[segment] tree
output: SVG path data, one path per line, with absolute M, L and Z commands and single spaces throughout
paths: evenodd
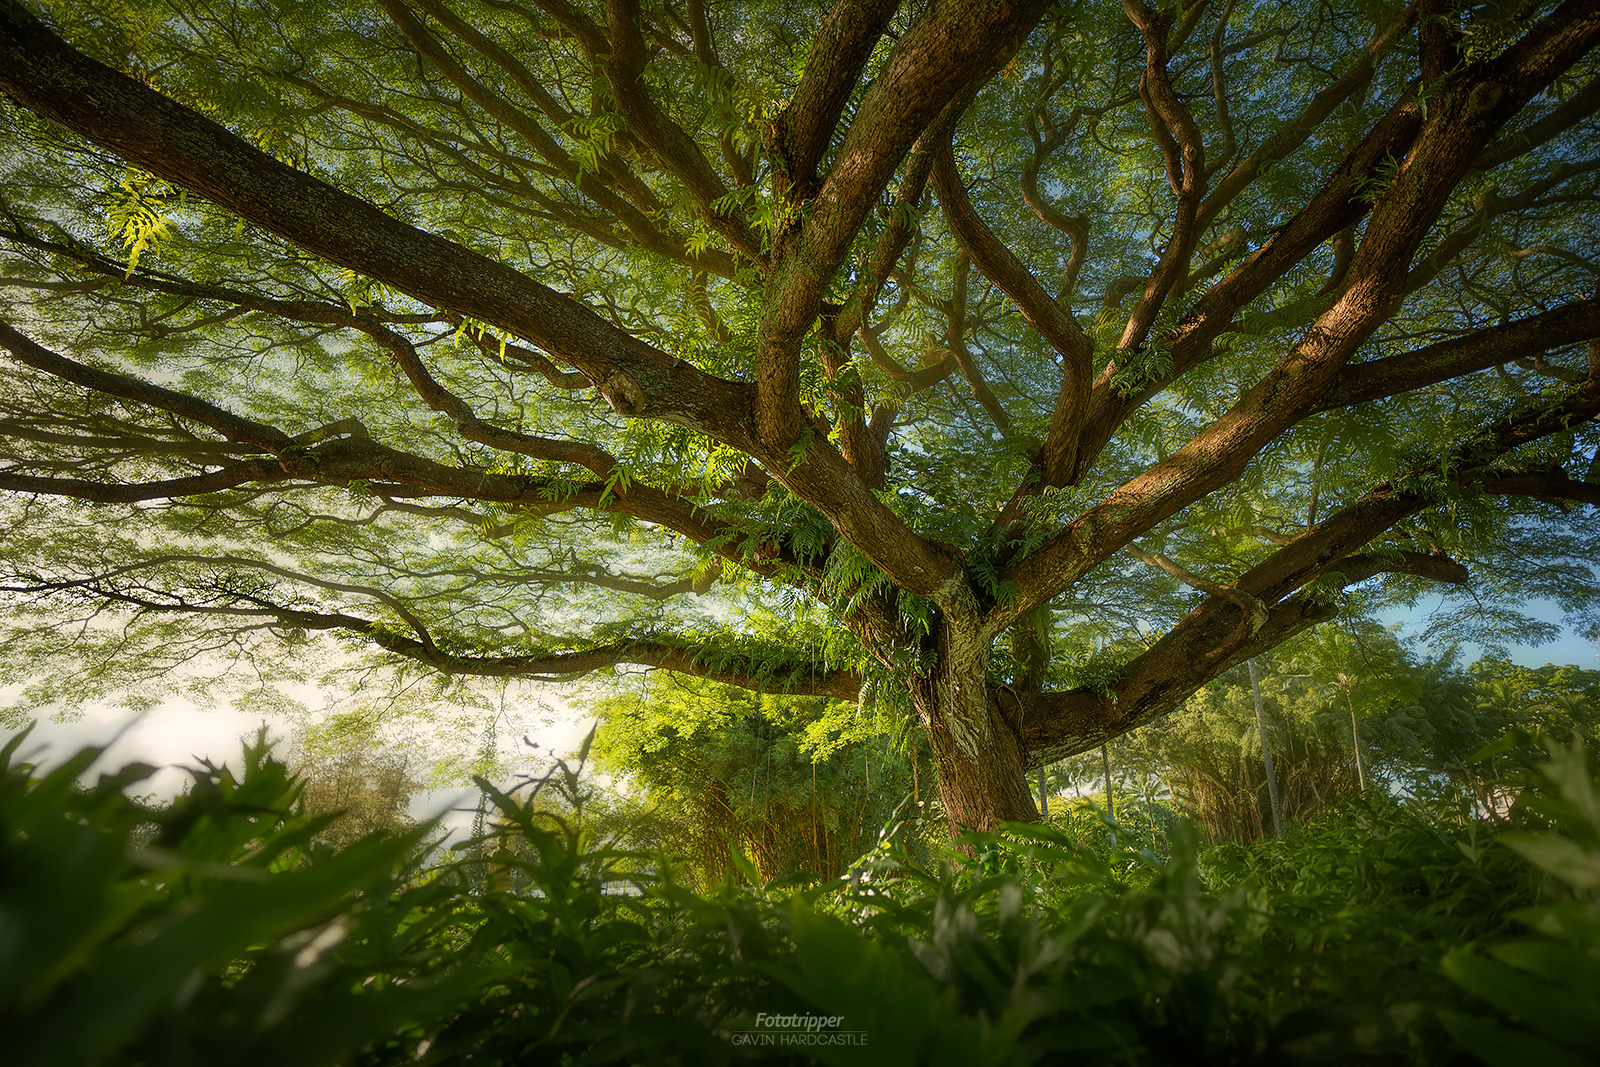
M 415 824 L 408 811 L 413 795 L 425 787 L 416 777 L 413 756 L 408 750 L 380 745 L 375 731 L 350 722 L 347 717 L 336 716 L 328 722 L 298 731 L 286 759 L 291 774 L 300 782 L 305 814 L 337 816 L 317 834 L 319 840 L 340 849 L 373 833 L 400 833 Z
M 1438 583 L 1460 587 L 1450 627 L 1518 625 L 1521 598 L 1552 596 L 1593 627 L 1600 306 L 1594 299 L 1598 11 L 1592 3 L 1276 5 L 1200 0 L 1155 11 L 1142 2 L 566 0 L 280 0 L 269 8 L 149 1 L 48 4 L 41 15 L 5 0 L 0 12 L 0 90 L 6 95 L 4 405 L 14 655 L 153 675 L 200 643 L 276 666 L 272 643 L 334 632 L 425 668 L 463 676 L 568 677 L 626 662 L 798 695 L 897 702 L 925 728 L 953 826 L 1037 818 L 1025 769 L 1093 748 L 1177 706 L 1204 681 L 1337 614 L 1347 599 L 1414 601 Z M 95 621 L 63 635 L 40 612 Z
M 1349 717 L 1351 745 L 1359 791 L 1366 792 L 1368 779 L 1359 724 L 1358 708 L 1366 714 L 1397 702 L 1414 702 L 1423 695 L 1398 645 L 1389 634 L 1377 633 L 1360 634 L 1348 632 L 1338 627 L 1327 627 L 1301 646 L 1297 658 L 1304 673 L 1301 677 L 1311 684 L 1315 699 L 1331 704 L 1342 704 Z
M 592 753 L 597 770 L 614 775 L 626 789 L 609 822 L 624 827 L 620 840 L 635 851 L 682 857 L 702 887 L 738 876 L 732 860 L 735 849 L 749 858 L 764 881 L 805 871 L 823 879 L 840 876 L 853 861 L 876 845 L 879 833 L 898 816 L 908 825 L 899 843 L 921 853 L 922 787 L 934 784 L 919 745 L 897 746 L 869 715 L 829 713 L 828 700 L 752 693 L 670 674 L 635 691 L 615 694 L 596 703 L 599 723 Z
M 1281 837 L 1283 823 L 1304 825 L 1344 797 L 1362 790 L 1364 780 L 1414 787 L 1419 779 L 1434 776 L 1458 749 L 1446 735 L 1457 724 L 1467 685 L 1447 662 L 1416 663 L 1392 634 L 1372 624 L 1352 632 L 1339 622 L 1304 633 L 1280 646 L 1273 655 L 1230 669 L 1192 695 L 1183 707 L 1112 744 L 1115 777 L 1141 785 L 1148 798 L 1162 792 L 1214 842 L 1231 840 L 1244 844 L 1267 837 Z M 1101 773 L 1100 759 L 1080 757 L 1066 764 L 1068 774 L 1081 780 L 1096 781 Z M 1351 708 L 1362 716 L 1359 731 L 1351 729 Z

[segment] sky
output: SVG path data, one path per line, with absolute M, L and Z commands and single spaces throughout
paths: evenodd
M 1511 645 L 1508 650 L 1511 661 L 1523 666 L 1538 667 L 1547 664 L 1574 665 L 1587 669 L 1600 669 L 1600 645 L 1562 625 L 1562 636 L 1557 640 L 1537 645 Z M 1401 637 L 1417 635 L 1426 624 L 1426 605 L 1423 611 L 1411 612 L 1401 609 L 1378 613 L 1377 618 L 1386 625 L 1399 624 Z M 1526 614 L 1561 625 L 1563 613 L 1556 603 L 1548 601 L 1536 601 L 1524 607 Z M 1458 662 L 1466 666 L 1482 657 L 1482 649 L 1475 644 L 1465 643 L 1459 649 Z
M 282 744 L 300 723 L 281 716 L 270 717 L 229 707 L 204 707 L 182 700 L 168 700 L 140 714 L 107 704 L 86 707 L 81 717 L 69 722 L 38 721 L 22 745 L 18 759 L 47 766 L 87 746 L 107 746 L 106 751 L 85 775 L 86 780 L 136 761 L 159 767 L 153 775 L 130 789 L 131 794 L 167 800 L 181 791 L 190 776 L 183 770 L 207 759 L 217 765 L 240 766 L 243 746 L 265 725 L 269 737 Z M 593 720 L 567 705 L 561 687 L 545 686 L 526 707 L 510 709 L 511 730 L 502 728 L 501 750 L 513 775 L 543 768 L 550 754 L 567 755 L 579 747 Z M 419 821 L 443 815 L 442 824 L 454 833 L 471 825 L 478 796 L 474 788 L 425 789 L 413 797 L 410 814 Z M 530 752 L 518 735 L 525 732 L 542 751 Z M 0 744 L 10 740 L 18 731 L 0 729 Z M 0 706 L 6 702 L 7 688 L 0 688 Z M 298 698 L 315 697 L 313 693 L 295 693 Z

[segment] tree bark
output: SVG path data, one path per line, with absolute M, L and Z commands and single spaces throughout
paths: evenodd
M 939 775 L 940 797 L 953 835 L 964 830 L 997 831 L 1003 822 L 1035 822 L 1040 815 L 1027 781 L 1025 753 L 1020 727 L 1020 704 L 1014 699 L 1002 700 L 1000 688 L 989 682 L 988 667 L 991 652 L 988 643 L 949 624 L 937 627 L 938 667 L 913 681 L 913 698 L 927 732 Z
M 1352 724 L 1353 745 L 1360 792 L 1364 793 L 1366 789 L 1364 766 L 1360 749 L 1360 740 L 1355 709 L 1348 693 L 1346 693 Z
M 1282 839 L 1282 824 L 1281 809 L 1272 755 L 1257 671 L 1253 656 L 1248 663 L 1267 784 L 1273 824 L 1274 838 Z

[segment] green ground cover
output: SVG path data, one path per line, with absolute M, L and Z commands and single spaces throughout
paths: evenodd
M 485 837 L 444 856 L 428 852 L 425 829 L 367 837 L 336 852 L 315 840 L 328 819 L 304 814 L 299 785 L 263 745 L 248 748 L 240 775 L 207 764 L 188 793 L 164 808 L 146 807 L 125 794 L 152 769 L 134 764 L 86 789 L 75 783 L 97 754 L 92 748 L 42 776 L 16 760 L 20 738 L 7 745 L 0 789 L 0 1018 L 14 1064 L 352 1063 L 973 1063 L 1592 1062 L 1600 1003 L 1600 799 L 1591 755 L 1546 740 L 1514 807 L 1490 823 L 1463 796 L 1443 790 L 1405 800 L 1371 794 L 1343 802 L 1285 840 L 1201 847 L 1191 823 L 1175 821 L 1157 839 L 1131 825 L 1087 833 L 1082 806 L 1061 811 L 1056 822 L 972 837 L 928 866 L 908 862 L 891 823 L 882 843 L 837 880 L 761 882 L 754 864 L 736 854 L 738 877 L 703 890 L 675 882 L 672 863 L 589 842 L 554 802 L 580 786 L 567 766 L 515 796 L 488 789 L 499 815 Z M 619 870 L 633 870 L 637 896 L 602 892 Z M 772 1021 L 798 1015 L 800 1038 Z

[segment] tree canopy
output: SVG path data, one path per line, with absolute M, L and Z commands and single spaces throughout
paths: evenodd
M 206 649 L 253 658 L 265 673 L 318 633 L 450 676 L 568 677 L 627 663 L 794 695 L 873 700 L 925 728 L 950 822 L 981 828 L 1036 815 L 1023 770 L 1093 748 L 1174 708 L 1208 679 L 1341 612 L 1445 594 L 1440 627 L 1466 638 L 1531 627 L 1519 605 L 1546 596 L 1594 628 L 1600 337 L 1596 274 L 1600 9 L 1591 3 L 1320 2 L 1049 3 L 1044 0 L 604 0 L 280 0 L 256 6 L 176 0 L 0 1 L 0 86 L 7 151 L 0 159 L 0 424 L 12 662 L 160 672 Z

